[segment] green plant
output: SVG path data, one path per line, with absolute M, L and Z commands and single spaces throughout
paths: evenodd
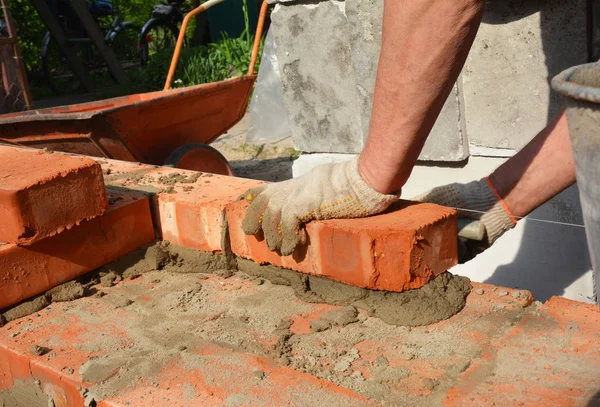
M 254 40 L 254 35 L 250 33 L 246 1 L 243 1 L 245 29 L 239 38 L 231 38 L 225 33 L 220 41 L 204 46 L 183 48 L 181 53 L 173 83 L 173 87 L 185 87 L 205 83 L 216 82 L 244 75 L 248 71 Z M 173 49 L 166 49 L 152 56 L 145 70 L 138 70 L 132 81 L 142 86 L 145 90 L 157 90 L 162 89 L 169 67 L 173 53 Z M 264 41 L 261 39 L 256 69 L 257 72 Z
M 298 151 L 291 147 L 289 147 L 284 151 L 286 151 L 286 155 L 293 159 L 296 159 L 300 157 L 301 153 L 302 152 Z
M 40 54 L 41 42 L 46 31 L 45 26 L 32 4 L 29 0 L 12 0 L 10 5 L 13 18 L 16 22 L 20 48 L 26 68 L 30 73 L 34 73 L 34 78 L 41 75 L 36 76 L 40 63 Z M 0 20 L 5 17 L 0 12 Z

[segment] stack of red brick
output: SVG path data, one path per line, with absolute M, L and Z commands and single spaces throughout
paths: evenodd
M 93 159 L 8 147 L 0 147 L 0 218 L 3 222 L 0 231 L 0 265 L 0 309 L 4 308 L 41 293 L 103 265 L 153 240 L 154 234 L 147 197 L 134 193 L 122 194 L 116 199 L 111 199 L 107 194 L 101 166 Z

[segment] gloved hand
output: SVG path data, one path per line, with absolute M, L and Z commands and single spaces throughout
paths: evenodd
M 319 166 L 300 177 L 282 182 L 259 186 L 248 191 L 241 197 L 251 202 L 243 222 L 243 229 L 246 235 L 254 235 L 262 228 L 268 248 L 273 251 L 279 250 L 282 255 L 290 255 L 299 243 L 305 242 L 305 233 L 303 225 L 313 220 L 320 220 L 336 218 L 351 218 L 364 217 L 382 212 L 394 202 L 398 200 L 398 196 L 379 193 L 364 181 L 358 172 L 357 158 L 346 162 Z
M 480 239 L 475 237 L 465 229 L 459 231 L 459 261 L 463 263 L 471 259 L 488 248 L 501 236 L 508 230 L 514 227 L 517 222 L 504 202 L 497 194 L 488 177 L 480 180 L 464 184 L 455 183 L 435 188 L 413 199 L 417 201 L 433 203 L 458 209 L 459 217 L 459 224 L 462 219 L 478 220 L 485 231 Z

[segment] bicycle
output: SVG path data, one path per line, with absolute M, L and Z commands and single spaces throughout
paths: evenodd
M 118 59 L 125 68 L 139 64 L 138 39 L 139 28 L 131 22 L 123 21 L 120 13 L 118 0 L 115 0 L 114 6 L 108 0 L 93 0 L 88 2 L 88 8 L 94 19 L 105 33 L 104 40 L 114 51 Z M 106 69 L 104 60 L 88 35 L 75 12 L 69 4 L 68 0 L 58 0 L 53 4 L 55 12 L 68 38 L 68 42 L 82 62 L 90 74 L 104 73 Z M 81 87 L 77 76 L 72 73 L 62 52 L 49 32 L 46 32 L 42 41 L 41 54 L 43 75 L 50 89 L 56 94 L 71 93 Z
M 183 16 L 190 10 L 182 10 L 181 6 L 185 0 L 176 0 L 169 3 L 164 3 L 153 6 L 151 17 L 144 25 L 140 31 L 139 40 L 140 63 L 142 67 L 146 66 L 151 55 L 153 55 L 165 49 L 175 47 L 179 33 L 179 25 L 183 20 Z

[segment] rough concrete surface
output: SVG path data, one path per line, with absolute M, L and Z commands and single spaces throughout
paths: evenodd
M 37 312 L 51 304 L 52 302 L 71 301 L 85 296 L 85 287 L 77 281 L 71 281 L 53 288 L 45 293 L 32 299 L 27 300 L 7 309 L 1 310 L 0 317 L 0 326 L 4 323 L 12 321 Z
M 173 273 L 214 273 L 225 278 L 231 277 L 236 269 L 254 277 L 268 279 L 274 284 L 291 286 L 299 300 L 348 306 L 322 318 L 334 325 L 347 325 L 353 320 L 354 306 L 367 310 L 370 315 L 380 318 L 390 324 L 396 325 L 417 326 L 431 324 L 448 318 L 460 311 L 464 307 L 466 298 L 470 291 L 469 279 L 444 273 L 428 283 L 423 288 L 396 293 L 370 290 L 348 285 L 324 278 L 306 275 L 293 271 L 267 265 L 259 265 L 249 260 L 239 258 L 234 260 L 223 254 L 215 254 L 179 247 L 163 241 L 148 247 L 140 249 L 100 269 L 100 281 L 102 286 L 113 286 L 103 283 L 103 278 L 113 273 L 111 282 L 117 279 L 116 275 L 134 278 L 148 271 L 161 270 Z
M 278 5 L 273 15 L 273 27 L 277 50 L 277 56 L 281 66 L 285 102 L 294 141 L 298 149 L 308 152 L 357 153 L 361 151 L 368 134 L 378 61 L 381 44 L 381 31 L 383 11 L 383 1 L 365 0 L 349 0 L 344 2 L 326 1 L 313 4 L 294 3 L 290 5 Z M 448 161 L 462 161 L 468 157 L 468 146 L 462 111 L 462 95 L 459 81 L 455 86 L 442 111 L 420 156 L 421 160 Z M 336 35 L 330 35 L 333 29 Z
M 545 126 L 549 118 L 556 114 L 562 105 L 561 97 L 550 89 L 550 79 L 566 68 L 587 62 L 586 0 L 561 0 L 555 1 L 529 0 L 525 1 L 501 1 L 487 2 L 483 23 L 480 28 L 462 74 L 465 105 L 465 111 L 469 142 L 477 146 L 520 149 Z
M 350 33 L 349 40 L 356 83 L 356 87 L 360 101 L 363 138 L 366 143 L 368 136 L 378 62 L 381 47 L 383 8 L 383 1 L 377 0 L 347 0 L 345 9 Z M 468 141 L 466 133 L 462 87 L 462 79 L 459 79 L 453 88 L 440 113 L 419 157 L 422 161 L 444 161 L 453 162 L 465 160 L 469 155 Z M 344 152 L 340 150 L 331 152 Z
M 285 102 L 294 143 L 299 150 L 311 152 L 357 152 L 363 148 L 363 138 L 360 103 L 356 90 L 356 82 L 352 62 L 351 49 L 348 39 L 350 35 L 349 25 L 344 12 L 345 2 L 329 1 L 322 3 L 307 5 L 277 6 L 271 16 L 274 38 L 277 45 L 277 56 L 280 67 Z
M 359 288 L 323 278 L 306 275 L 272 266 L 261 266 L 244 259 L 238 259 L 238 268 L 245 273 L 270 280 L 275 284 L 291 285 L 297 297 L 307 302 L 326 303 L 336 305 L 351 305 L 365 310 L 372 316 L 379 318 L 389 324 L 403 326 L 418 326 L 431 324 L 448 318 L 461 310 L 464 306 L 466 298 L 470 291 L 469 279 L 455 276 L 449 273 L 443 273 L 419 289 L 405 291 L 400 293 L 376 291 Z M 329 323 L 336 323 L 324 317 Z
M 550 89 L 550 79 L 565 68 L 587 62 L 586 0 L 546 2 L 542 0 L 506 1 L 487 2 L 483 21 L 464 68 L 433 129 L 420 157 L 424 161 L 461 161 L 469 157 L 469 143 L 478 154 L 490 154 L 491 149 L 501 149 L 501 155 L 519 149 L 541 130 L 562 105 L 560 97 Z M 359 153 L 367 136 L 381 39 L 383 0 L 348 0 L 342 3 L 333 1 L 295 2 L 279 1 L 273 17 L 272 28 L 277 45 L 277 56 L 281 63 L 285 102 L 295 143 L 300 150 L 307 152 Z

